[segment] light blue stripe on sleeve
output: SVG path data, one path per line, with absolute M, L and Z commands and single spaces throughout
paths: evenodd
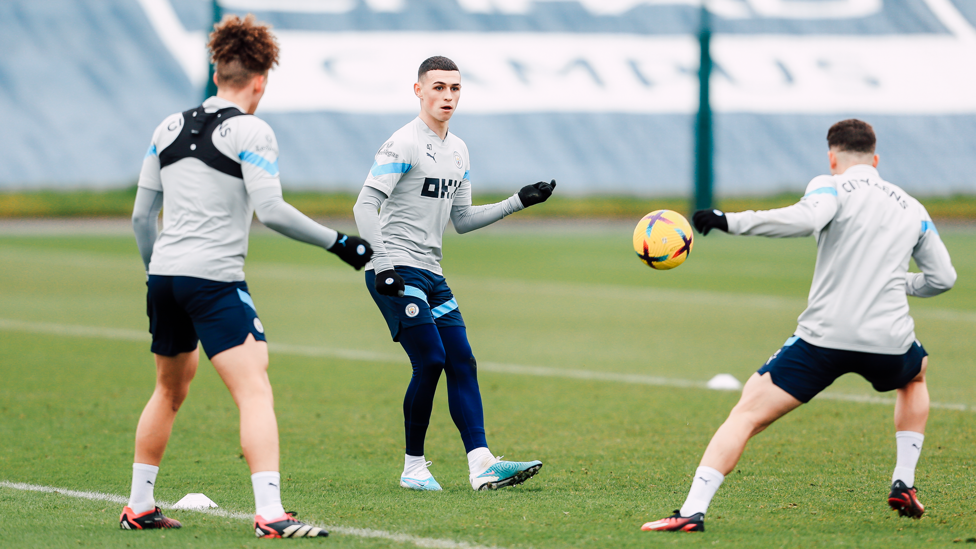
M 819 194 L 829 194 L 837 197 L 838 194 L 836 189 L 832 187 L 822 187 L 809 192 L 805 196 L 804 194 L 804 198 L 812 195 Z
M 464 173 L 462 180 L 469 180 L 470 182 L 469 175 L 470 171 L 468 170 L 467 169 Z
M 452 298 L 451 300 L 435 308 L 431 311 L 433 318 L 436 319 L 441 317 L 457 309 L 458 309 L 458 304 L 455 298 Z
M 402 174 L 407 172 L 412 168 L 412 164 L 402 163 L 392 163 L 380 165 L 375 162 L 370 171 L 370 174 L 374 177 L 387 174 L 398 173 Z
M 940 236 L 933 222 L 924 219 L 921 223 L 921 233 L 925 233 L 925 232 L 930 230 L 935 233 L 936 236 Z
M 418 298 L 422 300 L 426 303 L 428 303 L 426 294 L 418 288 L 409 285 L 405 285 L 404 292 L 404 297 L 413 297 Z
M 144 158 L 147 158 L 151 156 L 157 156 L 157 152 L 155 144 L 151 144 Z
M 249 306 L 256 312 L 256 308 L 252 299 L 250 295 L 239 288 L 237 290 L 241 301 Z
M 272 176 L 279 176 L 278 161 L 270 162 L 259 154 L 248 151 L 244 151 L 239 154 L 240 161 L 250 163 L 264 170 Z

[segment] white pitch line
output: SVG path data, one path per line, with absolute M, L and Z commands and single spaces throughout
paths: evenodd
M 128 499 L 122 496 L 97 492 L 85 491 L 78 491 L 52 487 L 21 483 L 17 483 L 6 481 L 0 481 L 0 487 L 8 488 L 18 490 L 50 493 L 54 493 L 76 498 L 100 501 L 106 501 L 123 505 L 127 504 Z
M 137 330 L 75 325 L 60 324 L 40 322 L 24 321 L 0 318 L 0 329 L 4 330 L 46 334 L 85 337 L 131 341 L 150 341 L 150 335 L 146 332 Z
M 706 382 L 646 375 L 521 365 L 492 362 L 479 362 L 478 367 L 480 371 L 542 377 L 615 382 L 643 385 L 703 389 L 708 389 Z M 138 330 L 72 325 L 14 320 L 0 318 L 0 330 L 19 331 L 23 332 L 144 342 L 150 341 L 150 334 Z M 400 363 L 406 360 L 403 355 L 368 351 L 275 343 L 268 344 L 270 353 L 309 357 L 336 358 L 351 360 Z M 894 405 L 895 399 L 871 395 L 826 392 L 817 395 L 816 399 L 820 399 L 871 404 Z M 976 406 L 953 403 L 930 402 L 930 408 L 960 411 L 976 411 Z
M 324 528 L 332 534 L 337 534 L 368 538 L 378 538 L 400 543 L 411 544 L 418 547 L 436 549 L 501 549 L 495 546 L 490 547 L 445 539 L 429 538 L 380 530 L 330 525 L 312 525 Z M 128 499 L 119 495 L 88 491 L 81 491 L 38 485 L 5 481 L 0 481 L 0 487 L 17 490 L 57 494 L 70 497 L 98 501 L 105 501 L 122 505 L 127 504 Z M 253 521 L 255 515 L 216 508 L 218 509 L 180 509 L 226 518 Z M 173 503 L 156 501 L 158 507 L 171 510 Z

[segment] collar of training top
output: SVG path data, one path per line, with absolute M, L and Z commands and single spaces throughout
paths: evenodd
M 206 112 L 211 112 L 225 108 L 236 108 L 246 114 L 246 110 L 235 103 L 223 98 L 215 96 L 211 96 L 205 100 L 202 104 Z
M 878 177 L 880 177 L 879 173 L 877 169 L 869 165 L 865 164 L 857 164 L 847 169 L 842 175 L 853 175 L 859 173 L 866 173 Z
M 439 135 L 433 130 L 418 116 L 414 119 L 420 126 L 422 128 L 422 132 L 426 133 L 430 137 L 437 140 L 438 142 L 442 143 L 446 142 L 449 136 L 451 135 L 450 130 L 445 134 L 445 138 L 441 139 Z

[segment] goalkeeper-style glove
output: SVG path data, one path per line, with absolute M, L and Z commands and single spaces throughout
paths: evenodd
M 724 213 L 720 210 L 702 210 L 696 211 L 693 215 L 693 222 L 694 226 L 699 233 L 705 236 L 713 229 L 718 229 L 727 233 L 729 228 L 727 219 Z
M 533 205 L 544 202 L 551 196 L 556 186 L 556 181 L 552 180 L 550 183 L 538 182 L 532 185 L 528 185 L 524 187 L 517 193 L 522 205 L 526 208 Z
M 377 294 L 393 297 L 403 297 L 405 286 L 403 279 L 393 268 L 376 274 L 374 284 Z
M 358 271 L 363 268 L 370 259 L 373 253 L 373 251 L 367 241 L 361 238 L 344 234 L 339 231 L 335 244 L 326 250 L 335 254 L 341 259 Z

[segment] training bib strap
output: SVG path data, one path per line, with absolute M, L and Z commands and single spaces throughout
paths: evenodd
M 213 142 L 214 131 L 227 120 L 234 117 L 247 114 L 234 107 L 230 107 L 207 113 L 202 105 L 193 109 L 183 112 L 184 124 L 179 136 L 168 146 L 159 153 L 160 169 L 186 158 L 196 158 L 208 166 L 218 171 L 237 178 L 243 179 L 243 175 L 240 162 L 225 155 L 218 150 Z

